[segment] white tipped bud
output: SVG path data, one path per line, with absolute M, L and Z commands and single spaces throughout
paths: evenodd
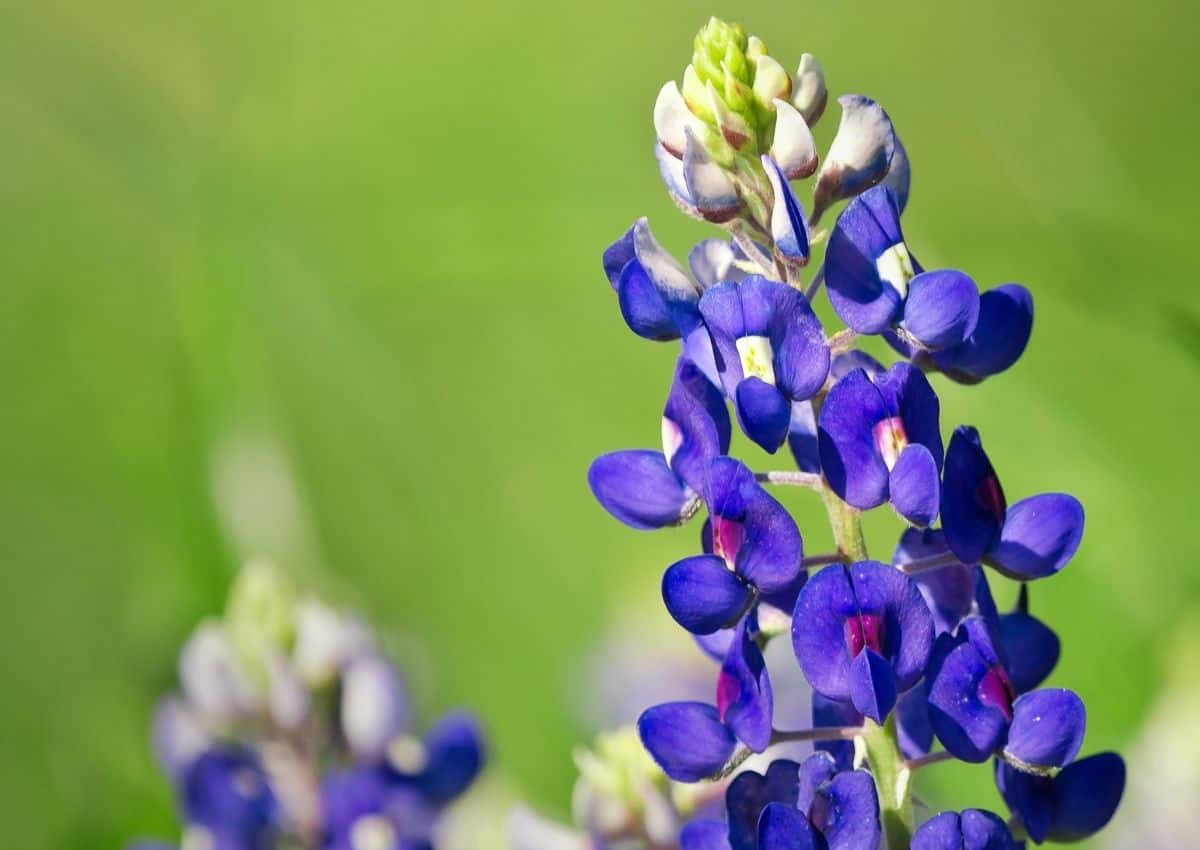
M 727 221 L 735 216 L 741 207 L 741 203 L 736 186 L 727 172 L 709 156 L 708 152 L 689 130 L 683 163 L 683 175 L 689 198 L 697 209 L 707 220 L 717 222 Z
M 296 606 L 296 631 L 292 659 L 294 667 L 301 680 L 310 687 L 319 688 L 329 684 L 353 658 L 374 648 L 374 639 L 367 625 L 351 615 L 337 611 L 315 599 L 306 599 Z
M 796 80 L 792 96 L 792 103 L 803 116 L 810 127 L 814 126 L 822 115 L 826 105 L 828 96 L 824 74 L 819 62 L 810 53 L 804 53 L 801 58 L 796 75 Z
M 887 174 L 895 149 L 896 138 L 890 118 L 878 103 L 862 95 L 845 95 L 838 99 L 843 111 L 838 130 L 820 170 L 814 195 L 813 225 L 817 222 L 824 211 L 832 203 L 855 196 L 881 181 Z
M 197 627 L 181 651 L 178 664 L 179 679 L 187 699 L 203 714 L 220 723 L 227 723 L 241 716 L 253 713 L 260 705 L 260 699 L 251 680 L 237 656 L 225 628 L 216 620 L 206 620 Z
M 345 738 L 355 754 L 364 759 L 379 760 L 386 755 L 390 743 L 405 727 L 408 717 L 407 703 L 403 685 L 394 667 L 384 659 L 374 655 L 367 655 L 354 660 L 345 671 L 342 684 L 341 719 Z
M 765 108 L 770 108 L 776 99 L 786 100 L 792 92 L 792 80 L 782 65 L 770 56 L 762 55 L 757 58 L 753 90 L 757 101 Z
M 178 779 L 197 756 L 207 749 L 210 743 L 210 738 L 194 709 L 182 698 L 172 695 L 162 698 L 156 707 L 152 722 L 152 748 L 160 767 L 169 778 Z
M 686 131 L 689 127 L 695 132 L 699 132 L 703 125 L 691 112 L 674 82 L 670 81 L 664 85 L 660 91 L 654 107 L 654 126 L 659 141 L 668 152 L 677 159 L 682 159 L 686 140 Z
M 777 99 L 774 103 L 777 116 L 774 138 L 770 152 L 772 158 L 789 180 L 806 178 L 815 172 L 818 164 L 818 157 L 812 132 L 801 113 L 785 101 Z
M 742 149 L 751 139 L 753 134 L 749 126 L 743 117 L 730 109 L 717 91 L 713 83 L 709 82 L 707 86 L 708 105 L 715 117 L 717 126 L 725 140 L 735 150 Z

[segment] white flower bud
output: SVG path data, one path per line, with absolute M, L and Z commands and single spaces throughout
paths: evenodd
M 365 655 L 354 660 L 346 669 L 342 683 L 341 719 L 345 737 L 351 748 L 360 758 L 378 760 L 386 755 L 389 743 L 405 728 L 408 717 L 407 703 L 404 688 L 394 667 L 387 660 L 375 655 Z

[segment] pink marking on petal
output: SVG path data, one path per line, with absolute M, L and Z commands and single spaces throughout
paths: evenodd
M 979 683 L 978 694 L 980 701 L 989 706 L 1000 710 L 1009 722 L 1013 719 L 1012 704 L 1016 697 L 1015 691 L 1007 674 L 1003 667 L 997 665 L 990 668 Z
M 990 473 L 977 485 L 974 496 L 977 502 L 994 516 L 997 522 L 1003 524 L 1006 514 L 1006 500 L 1000 484 L 994 473 Z
M 734 567 L 738 553 L 744 540 L 745 530 L 742 523 L 719 516 L 713 515 L 711 519 L 712 542 L 713 552 L 724 559 L 730 568 Z
M 679 425 L 667 417 L 663 415 L 661 427 L 663 450 L 668 467 L 672 462 L 674 457 L 682 445 L 685 437 Z
M 716 702 L 720 721 L 725 722 L 726 711 L 738 695 L 739 687 L 736 677 L 722 669 L 718 676 Z
M 856 658 L 864 648 L 869 648 L 882 656 L 883 626 L 883 620 L 881 616 L 870 614 L 862 614 L 849 617 L 844 624 L 844 640 L 852 658 Z
M 891 471 L 903 450 L 909 443 L 903 421 L 900 416 L 883 419 L 874 426 L 873 431 L 874 442 L 888 470 Z

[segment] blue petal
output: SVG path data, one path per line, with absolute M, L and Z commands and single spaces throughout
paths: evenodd
M 980 297 L 974 281 L 964 273 L 954 270 L 937 270 L 916 275 L 909 283 L 909 288 L 904 307 L 902 326 L 928 350 L 935 350 L 960 344 L 975 330 L 980 310 Z
M 709 461 L 728 452 L 731 435 L 731 425 L 724 397 L 695 364 L 682 356 L 677 362 L 675 374 L 663 414 L 664 453 L 672 470 L 694 491 L 702 493 Z
M 755 752 L 762 752 L 769 745 L 772 733 L 773 709 L 773 695 L 765 663 L 757 643 L 749 633 L 748 624 L 750 618 L 745 618 L 739 626 L 718 677 L 717 696 L 718 715 L 735 736 Z
M 710 555 L 701 555 L 685 559 L 674 564 L 665 571 L 662 584 L 662 595 L 668 611 L 679 624 L 693 634 L 710 634 L 731 625 L 747 607 L 753 598 L 753 591 L 728 569 L 723 559 Z
M 762 812 L 770 803 L 782 803 L 794 807 L 797 799 L 800 764 L 787 760 L 776 760 L 769 764 L 765 776 L 748 769 L 734 777 L 726 792 L 726 804 L 729 826 L 729 837 L 732 850 L 757 850 L 758 823 Z
M 861 848 L 879 848 L 882 841 L 882 825 L 880 819 L 880 806 L 874 779 L 864 769 L 838 773 L 820 793 L 821 804 L 810 809 L 809 816 L 814 825 L 823 835 L 830 850 L 857 850 Z
M 838 381 L 828 393 L 820 414 L 818 440 L 822 469 L 832 489 L 841 499 L 860 509 L 870 509 L 883 503 L 887 497 L 889 472 L 876 444 L 873 428 L 891 414 L 879 389 L 863 370 L 854 370 Z
M 819 173 L 814 193 L 814 224 L 832 203 L 859 194 L 885 178 L 894 155 L 896 138 L 892 123 L 885 110 L 876 101 L 861 95 L 844 95 L 838 99 L 842 109 L 841 123 Z
M 895 195 L 899 212 L 903 213 L 907 206 L 911 183 L 911 168 L 907 152 L 899 137 L 895 136 L 895 146 L 894 151 L 887 174 L 881 184 L 891 190 Z
M 1050 839 L 1059 842 L 1071 842 L 1083 840 L 1099 831 L 1110 821 L 1118 806 L 1124 790 L 1126 771 L 1123 759 L 1115 753 L 1106 752 L 1084 758 L 1067 766 L 1054 780 L 1056 804 L 1055 815 L 1049 835 Z
M 1074 555 L 1081 541 L 1084 527 L 1084 512 L 1081 504 L 1073 496 L 1052 493 L 1034 496 L 1020 501 L 1008 509 L 998 543 L 988 552 L 987 563 L 1009 577 L 1026 581 L 1051 575 L 1062 569 Z
M 974 331 L 963 343 L 936 353 L 934 359 L 940 369 L 953 379 L 965 383 L 974 383 L 1010 368 L 1023 353 L 1030 338 L 1033 321 L 1033 301 L 1028 290 L 1017 284 L 1006 284 L 983 293 L 980 299 L 978 322 Z
M 765 807 L 758 822 L 758 850 L 816 850 L 821 846 L 809 820 L 795 808 L 782 803 L 774 802 Z
M 1038 687 L 1050 674 L 1057 663 L 1060 653 L 1060 642 L 1053 630 L 1036 618 L 1024 612 L 1016 611 L 999 617 L 997 632 L 1000 646 L 1013 687 L 1017 693 L 1024 693 Z
M 697 782 L 710 776 L 722 769 L 734 751 L 737 742 L 729 730 L 720 720 L 714 706 L 696 702 L 677 702 L 657 705 L 643 712 L 638 722 L 639 735 L 645 748 L 669 777 L 682 782 Z
M 911 850 L 1015 850 L 1015 844 L 1004 821 L 994 814 L 983 810 L 967 809 L 960 814 L 953 812 L 943 812 L 926 821 L 915 833 L 910 846 Z
M 1008 728 L 1008 720 L 1003 707 L 986 700 L 988 678 L 993 665 L 979 645 L 965 639 L 960 629 L 958 638 L 945 633 L 939 637 L 930 664 L 926 687 L 930 721 L 937 738 L 947 750 L 959 759 L 976 763 L 986 761 L 1003 741 Z
M 725 821 L 707 819 L 694 821 L 684 826 L 680 835 L 680 850 L 731 850 L 728 837 L 729 827 Z
M 889 476 L 889 487 L 891 503 L 898 513 L 912 524 L 923 527 L 931 524 L 936 517 L 939 509 L 940 489 L 940 478 L 937 463 L 928 448 L 917 443 L 910 443 L 901 453 Z
M 272 828 L 278 809 L 276 798 L 256 757 L 248 751 L 236 748 L 208 750 L 193 760 L 183 775 L 180 791 L 182 806 L 187 821 L 241 837 L 250 845 L 261 843 L 266 832 Z
M 623 523 L 640 530 L 655 529 L 680 524 L 685 508 L 693 496 L 669 467 L 661 452 L 650 450 L 627 450 L 602 455 L 593 462 L 588 471 L 588 483 L 597 500 L 610 514 Z
M 764 154 L 761 158 L 763 167 L 772 186 L 774 200 L 770 221 L 773 240 L 778 251 L 789 262 L 800 265 L 808 262 L 810 250 L 807 226 L 804 212 L 787 178 L 770 156 Z
M 624 268 L 619 278 L 617 288 L 618 302 L 622 316 L 631 330 L 639 336 L 655 341 L 664 341 L 678 338 L 680 334 L 670 307 L 642 264 L 632 260 Z
M 734 263 L 738 256 L 729 241 L 718 239 L 705 239 L 695 245 L 688 254 L 688 264 L 693 276 L 702 290 L 706 290 L 722 282 L 740 280 L 746 277 L 746 273 L 742 272 Z
M 735 402 L 738 419 L 743 430 L 749 438 L 767 452 L 774 453 L 786 439 L 791 418 L 791 406 L 787 398 L 774 386 L 753 376 L 740 382 L 735 390 Z
M 978 563 L 999 539 L 1001 528 L 1005 520 L 1006 504 L 1002 488 L 974 428 L 960 426 L 953 434 L 946 454 L 941 503 L 942 524 L 948 545 L 961 561 L 969 564 Z
M 862 334 L 878 334 L 896 322 L 904 299 L 901 293 L 881 276 L 876 262 L 889 249 L 904 242 L 894 195 L 886 187 L 876 187 L 853 200 L 841 214 L 831 234 L 825 260 L 826 282 L 830 299 L 836 313 L 850 327 Z M 919 263 L 912 257 L 914 274 L 920 271 Z
M 1061 768 L 1074 759 L 1082 745 L 1086 724 L 1086 712 L 1082 700 L 1073 692 L 1063 689 L 1044 689 L 1021 695 L 1013 705 L 1013 717 L 1004 751 L 1004 757 L 1019 768 L 1026 766 L 1041 770 Z
M 901 751 L 905 758 L 913 759 L 928 754 L 932 749 L 934 734 L 929 716 L 929 712 L 924 687 L 914 687 L 900 697 L 896 706 L 898 739 Z
M 797 467 L 801 471 L 812 473 L 819 473 L 821 468 L 818 447 L 817 427 L 811 402 L 804 401 L 792 403 L 787 442 Z
M 615 242 L 604 251 L 602 259 L 604 271 L 612 287 L 616 290 L 621 272 L 635 255 L 634 244 L 634 232 L 639 224 L 635 223 Z
M 418 786 L 429 799 L 440 805 L 450 801 L 467 789 L 478 775 L 486 759 L 482 734 L 475 719 L 463 713 L 451 713 L 442 718 L 425 736 L 426 767 L 416 778 Z
M 849 680 L 851 701 L 859 712 L 880 724 L 894 706 L 897 698 L 894 671 L 887 660 L 870 649 L 864 649 L 851 663 Z

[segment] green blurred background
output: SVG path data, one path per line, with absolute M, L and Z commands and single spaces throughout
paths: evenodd
M 174 832 L 169 793 L 153 765 L 145 735 L 153 699 L 172 682 L 175 650 L 198 618 L 219 608 L 234 569 L 250 544 L 427 650 L 416 674 L 426 710 L 467 703 L 483 715 L 514 787 L 545 810 L 564 812 L 573 774 L 569 747 L 591 734 L 567 711 L 580 657 L 631 603 L 653 604 L 662 566 L 692 548 L 694 529 L 646 536 L 617 526 L 590 500 L 583 473 L 598 452 L 653 444 L 675 349 L 639 341 L 625 330 L 599 266 L 599 251 L 641 213 L 678 255 L 709 230 L 678 215 L 661 189 L 651 153 L 650 107 L 663 80 L 680 77 L 695 29 L 713 12 L 741 21 L 791 67 L 805 49 L 822 60 L 833 92 L 867 92 L 887 105 L 914 161 L 909 240 L 926 265 L 961 265 L 985 285 L 1019 279 L 1036 293 L 1035 338 L 1019 367 L 977 389 L 945 387 L 943 425 L 977 424 L 1012 498 L 1048 489 L 1069 489 L 1084 500 L 1090 521 L 1082 552 L 1062 577 L 1035 587 L 1035 605 L 1066 637 L 1055 684 L 1074 686 L 1090 705 L 1087 751 L 1133 742 L 1159 691 L 1173 639 L 1200 604 L 1193 500 L 1200 345 L 1194 200 L 1197 80 L 1192 2 L 985 2 L 546 3 L 76 2 L 11 0 L 0 11 L 0 294 L 0 346 L 7 403 L 0 421 L 0 541 L 5 577 L 0 605 L 0 812 L 5 834 L 24 848 L 115 847 L 132 834 Z M 922 777 L 922 795 L 937 803 L 992 805 L 989 769 L 944 766 Z M 789 493 L 813 552 L 828 540 L 818 503 Z M 886 517 L 871 526 L 877 552 L 889 552 L 897 529 Z M 817 134 L 827 142 L 838 118 L 832 106 Z

